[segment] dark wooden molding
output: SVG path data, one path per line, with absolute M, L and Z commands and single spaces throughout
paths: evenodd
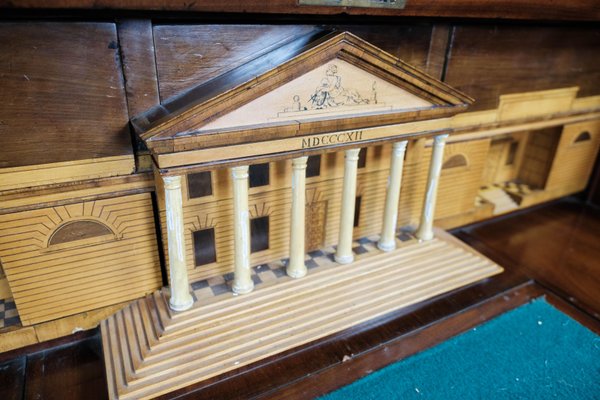
M 595 0 L 577 0 L 549 3 L 543 0 L 501 0 L 492 2 L 480 0 L 449 0 L 441 2 L 432 2 L 428 0 L 408 0 L 404 9 L 369 8 L 318 6 L 300 6 L 297 0 L 275 0 L 268 2 L 257 0 L 236 0 L 227 2 L 214 0 L 197 2 L 154 0 L 142 0 L 134 3 L 122 0 L 57 0 L 47 1 L 39 0 L 19 1 L 1 0 L 0 7 L 6 8 L 36 9 L 100 9 L 187 12 L 220 13 L 264 13 L 268 14 L 359 15 L 384 16 L 469 18 L 568 21 L 596 21 L 600 19 L 600 8 Z
M 130 117 L 137 115 L 156 105 L 160 104 L 154 44 L 151 19 L 123 19 L 117 21 L 117 29 L 123 66 L 128 109 Z

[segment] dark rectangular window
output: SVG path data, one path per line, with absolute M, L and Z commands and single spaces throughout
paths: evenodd
M 214 228 L 208 228 L 193 232 L 193 240 L 194 252 L 195 266 L 199 266 L 216 262 L 215 233 Z
M 313 155 L 315 156 L 310 156 L 308 157 L 306 173 L 306 177 L 312 177 L 319 176 L 320 174 L 321 159 L 321 155 Z
M 519 142 L 517 141 L 513 141 L 510 145 L 505 165 L 510 165 L 514 164 L 519 144 Z
M 358 164 L 357 163 L 358 168 L 363 168 L 366 166 L 366 162 L 367 148 L 361 148 L 359 153 Z
M 353 227 L 358 227 L 359 223 L 360 217 L 361 204 L 362 196 L 357 196 L 355 202 L 354 221 Z
M 197 198 L 212 195 L 211 171 L 203 171 L 205 172 L 193 173 L 187 175 L 188 188 L 188 192 L 189 198 Z
M 267 216 L 262 217 L 254 218 L 250 220 L 251 235 L 251 251 L 252 253 L 268 249 L 269 247 L 269 217 Z
M 250 165 L 249 170 L 249 187 L 257 187 L 262 186 L 269 185 L 269 163 L 264 163 L 262 164 L 258 164 Z

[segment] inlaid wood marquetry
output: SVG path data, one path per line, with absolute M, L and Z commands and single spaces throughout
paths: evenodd
M 30 325 L 133 299 L 158 288 L 162 285 L 158 256 L 152 204 L 149 194 L 130 195 L 0 215 L 0 258 L 16 303 L 23 325 Z
M 101 328 L 110 399 L 146 399 L 175 390 L 257 361 L 299 345 L 315 340 L 436 295 L 500 273 L 502 269 L 466 246 L 457 243 L 441 231 L 436 239 L 422 243 L 412 240 L 391 253 L 379 253 L 361 258 L 352 264 L 325 269 L 298 280 L 290 280 L 272 285 L 243 296 L 234 296 L 179 313 L 170 312 L 164 293 L 157 292 L 133 303 L 102 323 Z
M 305 245 L 307 251 L 310 251 L 325 247 L 325 231 L 328 201 L 323 200 L 319 200 L 306 205 L 306 241 Z

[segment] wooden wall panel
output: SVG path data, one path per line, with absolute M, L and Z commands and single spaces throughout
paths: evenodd
M 596 159 L 600 145 L 600 121 L 593 121 L 564 126 L 546 186 L 550 190 L 563 190 L 565 193 L 581 191 L 585 188 L 592 172 Z M 584 135 L 586 131 L 589 135 Z
M 580 86 L 579 97 L 600 94 L 600 64 L 597 56 L 600 51 L 600 30 L 591 27 L 561 26 L 475 25 L 459 25 L 454 28 L 452 46 L 447 63 L 445 82 L 473 97 L 477 100 L 470 110 L 486 110 L 498 107 L 498 98 L 500 94 L 518 93 L 575 86 Z
M 32 22 L 20 23 L 0 23 L 0 87 L 2 91 L 2 103 L 0 107 L 0 168 L 129 155 L 133 161 L 130 135 L 128 129 L 128 119 L 115 25 L 111 23 Z
M 118 22 L 118 28 L 119 44 L 121 49 L 123 68 L 126 84 L 127 102 L 130 118 L 146 111 L 150 108 L 159 104 L 159 99 L 152 24 L 150 19 L 125 19 Z
M 504 182 L 513 181 L 517 179 L 525 153 L 528 136 L 528 131 L 522 131 L 503 135 L 499 135 L 491 139 L 491 143 L 487 156 L 486 163 L 481 184 L 483 186 Z M 513 152 L 511 155 L 511 147 Z
M 272 48 L 302 34 L 314 29 L 314 26 L 290 25 L 158 25 L 153 28 L 161 101 L 171 97 L 245 63 Z
M 438 190 L 438 205 L 436 209 L 436 218 L 439 219 L 458 215 L 474 210 L 475 206 L 475 199 L 478 194 L 481 184 L 483 173 L 488 152 L 490 145 L 490 139 L 477 140 L 461 142 L 447 144 L 444 155 L 444 160 L 448 161 L 455 155 L 464 155 L 467 160 L 467 165 L 451 168 L 443 168 L 441 172 L 440 182 Z
M 0 215 L 0 258 L 12 290 L 23 325 L 30 325 L 114 304 L 139 297 L 160 287 L 162 285 L 152 205 L 150 194 L 147 193 Z M 54 232 L 79 221 L 92 221 L 85 224 L 99 223 L 113 233 L 102 235 L 98 232 L 81 231 L 72 241 L 57 242 Z
M 536 130 L 529 133 L 521 168 L 518 175 L 519 180 L 524 183 L 535 189 L 544 189 L 552 166 L 561 134 L 561 127 L 553 127 L 540 130 Z
M 241 65 L 276 46 L 316 28 L 314 25 L 156 25 L 154 29 L 154 34 L 161 101 Z M 445 52 L 444 45 L 437 45 L 433 53 L 429 54 L 430 43 L 433 26 L 429 24 L 392 24 L 388 25 L 333 25 L 328 27 L 342 31 L 347 30 L 420 69 L 426 69 L 429 57 L 437 59 L 440 51 Z
M 463 167 L 442 169 L 440 177 L 435 215 L 436 220 L 451 217 L 474 210 L 476 197 L 480 188 L 486 159 L 491 141 L 487 138 L 476 140 L 450 143 L 446 144 L 444 154 L 444 162 L 448 161 L 454 155 L 464 155 L 467 160 L 467 166 Z M 426 184 L 431 156 L 431 146 L 425 146 L 425 140 L 421 139 L 410 143 L 404 168 L 399 209 L 398 222 L 400 226 L 410 225 L 417 227 L 420 220 L 425 193 Z
M 421 70 L 427 69 L 431 37 L 433 28 L 433 24 L 418 24 L 408 23 L 400 24 L 396 23 L 387 25 L 386 23 L 374 25 L 333 25 L 332 27 L 341 31 L 348 31 L 381 49 L 391 54 Z M 433 59 L 434 54 L 430 55 Z

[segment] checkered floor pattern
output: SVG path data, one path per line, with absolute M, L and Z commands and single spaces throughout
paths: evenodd
M 20 325 L 20 319 L 16 307 L 14 300 L 12 298 L 8 299 L 0 299 L 0 329 L 15 325 Z
M 231 286 L 233 282 L 233 272 L 223 275 L 191 283 L 191 287 L 195 298 L 199 303 L 209 303 L 223 296 L 232 296 Z M 252 278 L 256 288 L 288 280 L 293 278 L 288 277 L 285 269 L 288 259 L 283 259 L 273 262 L 256 266 L 252 270 Z M 332 246 L 323 249 L 310 252 L 306 255 L 305 263 L 309 271 L 324 268 L 339 266 L 334 257 L 336 246 Z M 22 324 L 13 298 L 0 300 L 0 329 Z M 370 253 L 381 252 L 377 248 L 378 234 L 358 239 L 353 242 L 353 251 L 356 260 Z M 403 242 L 416 240 L 411 232 L 407 230 L 401 230 L 397 236 L 397 242 L 400 247 Z
M 191 284 L 192 289 L 195 300 L 201 303 L 209 303 L 222 296 L 228 296 L 232 295 L 231 287 L 233 282 L 234 274 L 230 273 L 223 275 L 195 282 Z M 256 266 L 252 270 L 252 278 L 256 288 L 291 279 L 286 273 L 286 268 L 288 258 L 269 263 Z M 310 252 L 306 255 L 305 263 L 309 271 L 321 268 L 327 268 L 341 265 L 334 261 L 334 255 L 336 250 L 336 246 L 332 246 L 323 249 Z M 369 253 L 380 252 L 376 245 L 380 235 L 372 236 L 361 238 L 353 242 L 353 251 L 356 260 Z M 416 240 L 410 231 L 401 230 L 397 236 L 397 242 L 399 246 L 404 242 Z
M 527 184 L 515 182 L 507 181 L 508 182 L 496 183 L 489 186 L 485 186 L 481 187 L 481 190 L 489 189 L 494 187 L 502 189 L 508 192 L 520 195 L 525 195 L 529 194 L 533 191 Z

